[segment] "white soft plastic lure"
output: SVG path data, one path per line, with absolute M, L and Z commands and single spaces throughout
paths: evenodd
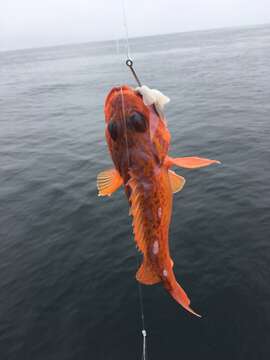
M 135 90 L 142 95 L 144 104 L 147 106 L 155 105 L 156 109 L 161 117 L 165 117 L 164 116 L 163 110 L 165 105 L 170 101 L 169 97 L 168 97 L 158 90 L 156 89 L 152 89 L 145 85 L 136 88 Z

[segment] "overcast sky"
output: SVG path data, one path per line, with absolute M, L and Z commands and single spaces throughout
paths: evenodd
M 122 8 L 122 0 L 0 0 L 0 50 L 34 47 L 120 38 L 124 36 Z M 270 0 L 125 0 L 129 31 L 130 37 L 213 28 L 270 23 Z

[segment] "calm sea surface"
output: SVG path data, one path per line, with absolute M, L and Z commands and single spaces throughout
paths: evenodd
M 120 42 L 118 54 L 116 42 L 108 42 L 0 53 L 0 360 L 113 360 L 140 359 L 142 335 L 137 283 L 134 278 L 137 266 L 127 202 L 122 189 L 108 199 L 97 197 L 96 174 L 112 165 L 105 143 L 103 105 L 105 96 L 111 87 L 124 83 L 135 85 L 124 63 L 124 46 Z M 159 89 L 171 98 L 166 114 L 172 137 L 171 156 L 199 155 L 221 160 L 223 165 L 192 171 L 176 170 L 187 179 L 184 190 L 174 196 L 174 209 L 170 235 L 170 244 L 177 278 L 189 294 L 194 308 L 204 316 L 201 320 L 193 317 L 175 303 L 160 285 L 143 288 L 149 359 L 268 360 L 270 355 L 270 99 L 270 27 L 260 27 L 200 32 L 136 39 L 131 41 L 132 53 L 138 73 L 143 83 Z

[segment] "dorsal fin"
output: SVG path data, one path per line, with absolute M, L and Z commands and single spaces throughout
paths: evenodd
M 139 249 L 142 253 L 146 254 L 147 246 L 145 235 L 145 228 L 143 211 L 144 205 L 144 201 L 141 189 L 140 190 L 140 185 L 136 178 L 132 176 L 127 184 L 131 187 L 130 206 L 130 214 L 133 218 L 132 226 L 133 224 L 133 231 L 136 243 Z
M 144 207 L 148 205 L 146 204 L 143 196 L 142 185 L 137 181 L 135 177 L 131 177 L 128 183 L 131 189 L 130 204 L 131 202 L 130 213 L 133 218 L 133 223 L 132 221 L 134 235 L 136 243 L 139 249 L 144 255 L 143 262 L 138 270 L 136 275 L 136 279 L 140 282 L 144 284 L 149 285 L 155 284 L 161 281 L 161 278 L 155 272 L 152 268 L 151 263 L 148 258 L 147 246 L 148 246 L 147 242 L 146 233 L 146 223 L 147 219 L 144 218 Z

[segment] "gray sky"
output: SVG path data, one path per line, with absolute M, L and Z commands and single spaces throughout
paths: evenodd
M 122 8 L 122 0 L 0 0 L 0 50 L 4 50 L 62 44 L 121 38 L 124 34 Z M 222 27 L 270 23 L 270 0 L 131 0 L 125 0 L 129 31 L 130 37 Z

